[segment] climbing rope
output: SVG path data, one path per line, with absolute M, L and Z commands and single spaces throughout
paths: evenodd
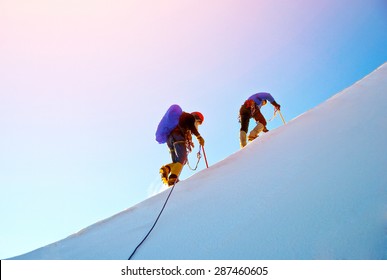
M 273 116 L 266 122 L 269 122 L 273 120 L 276 116 L 278 110 L 274 109 L 274 111 Z
M 138 249 L 144 242 L 148 237 L 155 227 L 160 217 L 163 212 L 172 193 L 178 180 L 176 180 L 172 187 L 171 187 L 168 195 L 164 203 L 162 208 L 159 213 L 155 221 L 149 231 L 137 246 L 127 260 L 131 260 L 134 255 Z M 200 152 L 202 147 L 205 158 L 207 169 L 208 167 L 207 159 L 205 154 L 204 147 L 200 146 L 199 147 L 199 151 L 197 155 L 198 160 L 194 169 L 189 165 L 188 158 L 188 154 L 187 157 L 187 164 L 191 170 L 196 170 L 198 166 L 199 162 L 201 158 L 201 154 Z M 187 150 L 187 154 L 191 152 L 193 147 L 192 142 L 192 138 L 187 138 L 190 140 L 185 141 Z
M 171 188 L 167 197 L 161 210 L 152 226 L 148 232 L 142 240 L 137 246 L 129 257 L 128 260 L 131 260 L 134 255 L 138 249 L 148 237 L 153 230 L 157 223 L 161 215 L 164 210 L 167 203 L 172 193 L 177 182 L 177 179 Z
M 187 157 L 187 166 L 188 166 L 190 170 L 195 171 L 197 168 L 201 158 L 201 152 L 200 152 L 201 150 L 199 146 L 199 150 L 197 154 L 197 161 L 195 167 L 193 168 L 190 166 L 188 158 L 188 154 Z

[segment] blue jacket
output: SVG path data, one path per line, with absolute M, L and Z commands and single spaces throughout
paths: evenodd
M 261 108 L 262 104 L 262 101 L 265 100 L 269 101 L 271 103 L 276 102 L 273 97 L 272 97 L 270 93 L 263 92 L 259 92 L 259 93 L 254 94 L 247 99 L 248 100 L 252 100 L 256 103 L 259 108 Z

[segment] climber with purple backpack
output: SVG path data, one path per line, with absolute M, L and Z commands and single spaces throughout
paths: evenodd
M 183 111 L 179 105 L 173 104 L 167 111 L 161 120 L 156 131 L 156 141 L 161 144 L 166 143 L 170 151 L 172 162 L 168 164 L 164 165 L 160 168 L 160 173 L 163 183 L 171 187 L 178 181 L 178 178 L 184 166 L 187 162 L 188 153 L 194 145 L 192 141 L 192 134 L 195 135 L 200 145 L 204 147 L 204 140 L 201 136 L 198 130 L 198 125 L 201 125 L 204 119 L 203 115 L 199 112 L 188 113 Z

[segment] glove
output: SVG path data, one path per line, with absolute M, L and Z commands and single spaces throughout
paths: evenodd
M 269 131 L 266 127 L 266 125 L 263 129 L 264 134 L 265 133 L 269 132 Z
M 200 135 L 196 137 L 198 138 L 197 139 L 200 145 L 203 146 L 204 146 L 205 141 L 204 140 Z
M 275 102 L 276 101 L 272 102 L 272 104 L 276 110 L 280 110 L 280 108 L 281 106 L 277 103 Z

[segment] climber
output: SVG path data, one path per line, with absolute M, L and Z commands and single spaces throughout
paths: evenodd
M 176 183 L 184 165 L 186 165 L 188 153 L 194 145 L 192 141 L 192 134 L 195 135 L 200 145 L 204 146 L 205 141 L 204 140 L 198 131 L 198 125 L 201 125 L 204 119 L 203 115 L 199 112 L 188 113 L 181 110 L 180 106 L 176 105 L 172 105 L 161 120 L 156 133 L 156 140 L 160 143 L 167 143 L 172 159 L 172 163 L 164 165 L 160 168 L 160 173 L 163 183 L 169 186 L 172 186 Z M 163 133 L 164 137 L 160 137 Z
M 256 122 L 256 126 L 250 133 L 248 137 L 248 141 L 252 141 L 258 137 L 259 133 L 264 132 L 268 132 L 268 129 L 266 128 L 267 122 L 265 118 L 262 114 L 260 110 L 261 107 L 267 104 L 268 101 L 274 106 L 275 110 L 280 110 L 280 106 L 269 93 L 264 92 L 260 92 L 253 95 L 248 98 L 241 107 L 239 113 L 239 117 L 241 125 L 240 132 L 240 144 L 241 148 L 245 147 L 247 143 L 247 135 L 249 124 L 250 118 L 254 118 Z

